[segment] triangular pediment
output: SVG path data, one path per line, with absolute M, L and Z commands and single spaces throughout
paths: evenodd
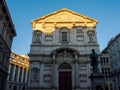
M 32 21 L 33 22 L 96 22 L 97 24 L 97 20 L 93 19 L 83 15 L 70 10 L 69 10 L 65 8 L 64 8 L 62 9 L 61 9 L 57 11 L 47 15 L 41 17 Z
M 74 26 L 72 25 L 77 26 L 96 26 L 96 25 L 98 21 L 96 20 L 83 15 L 67 9 L 66 8 L 62 8 L 64 9 L 61 9 L 52 13 L 41 17 L 34 20 L 32 20 L 32 23 L 31 21 L 34 30 L 40 30 L 46 28 L 50 30 L 51 28 L 58 27 L 66 27 L 70 28 Z

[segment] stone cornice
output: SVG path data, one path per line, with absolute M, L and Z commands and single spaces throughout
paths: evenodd
M 29 69 L 29 59 L 26 55 L 26 58 L 24 55 L 24 57 L 19 55 L 12 52 L 11 54 L 10 63 L 11 64 L 17 65 L 21 67 Z

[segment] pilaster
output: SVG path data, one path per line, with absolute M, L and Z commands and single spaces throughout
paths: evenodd
M 79 87 L 79 83 L 80 85 L 79 80 L 79 73 L 78 60 L 78 54 L 76 53 L 74 53 L 75 59 L 75 88 L 78 89 Z
M 40 68 L 40 87 L 43 88 L 44 86 L 44 82 L 43 84 L 44 79 L 43 81 L 44 68 L 44 63 L 41 63 Z
M 52 62 L 52 87 L 53 89 L 57 88 L 56 83 L 56 59 L 55 61 L 56 57 L 56 53 L 54 51 L 54 54 L 52 56 L 53 61 Z
M 24 68 L 22 68 L 22 75 L 21 82 L 23 82 L 24 74 Z

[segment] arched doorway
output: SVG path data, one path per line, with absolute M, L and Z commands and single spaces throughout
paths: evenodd
M 61 65 L 60 63 L 59 70 L 59 90 L 72 90 L 72 72 L 71 74 L 72 66 L 71 68 L 70 64 L 66 63 L 62 63 Z

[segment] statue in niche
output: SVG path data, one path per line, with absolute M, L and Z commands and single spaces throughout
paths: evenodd
M 92 49 L 92 52 L 89 57 L 91 60 L 91 65 L 93 69 L 93 73 L 98 73 L 99 72 L 98 69 L 98 57 L 97 52 L 96 54 L 94 49 Z
M 38 68 L 33 68 L 32 71 L 32 80 L 36 81 L 40 79 L 38 79 L 39 75 L 39 71 Z
M 90 30 L 87 32 L 89 39 L 90 42 L 94 42 L 93 38 L 95 33 L 93 32 L 95 31 Z
M 40 36 L 41 38 L 41 32 L 39 31 L 35 31 L 35 42 L 40 43 L 41 41 Z

